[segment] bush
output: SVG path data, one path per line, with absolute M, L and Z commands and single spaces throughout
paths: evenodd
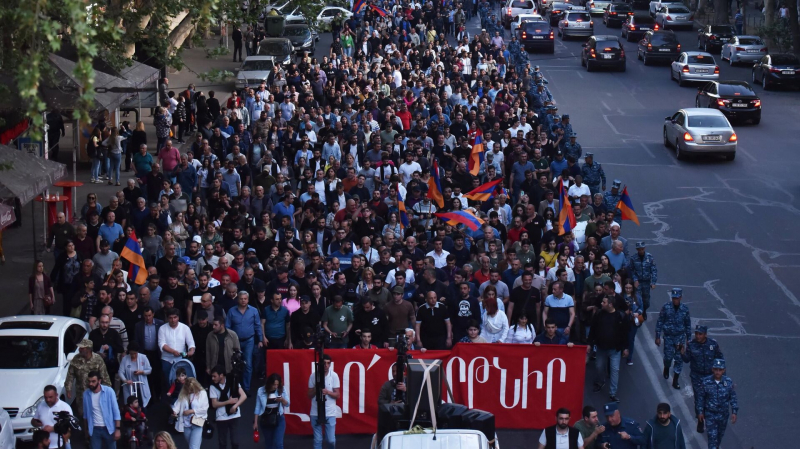
M 763 25 L 757 28 L 757 34 L 770 43 L 771 50 L 777 50 L 776 53 L 792 52 L 792 36 L 789 27 L 778 19 L 770 26 Z

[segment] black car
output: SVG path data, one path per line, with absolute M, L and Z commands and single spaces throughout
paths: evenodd
M 557 2 L 550 5 L 549 14 L 549 22 L 551 26 L 557 26 L 558 22 L 562 20 L 566 12 L 571 9 L 572 5 L 568 3 Z
M 605 67 L 612 67 L 620 71 L 626 71 L 626 60 L 624 48 L 618 37 L 609 35 L 594 35 L 584 44 L 581 54 L 581 64 L 586 67 L 586 71 L 591 71 L 596 68 Z
M 733 25 L 705 25 L 698 30 L 697 44 L 697 48 L 705 51 L 711 53 L 720 51 L 723 45 L 730 41 L 732 37 L 736 34 Z
M 315 49 L 315 44 L 319 39 L 316 32 L 311 29 L 308 24 L 286 24 L 284 30 L 282 37 L 289 39 L 294 47 L 295 52 L 299 53 L 304 52 L 310 52 L 313 56 Z
M 773 54 L 762 57 L 754 66 L 752 72 L 752 80 L 754 84 L 760 82 L 765 91 L 775 85 L 791 85 L 796 87 L 800 87 L 800 59 L 796 56 L 792 54 Z
M 633 9 L 628 3 L 610 3 L 605 9 L 603 15 L 603 22 L 610 28 L 612 24 L 620 26 L 627 21 L 627 17 L 635 15 Z
M 659 28 L 654 19 L 648 15 L 644 14 L 636 14 L 634 15 L 629 15 L 626 20 L 622 25 L 621 36 L 626 38 L 628 42 L 636 41 L 641 39 L 647 31 L 658 30 Z
M 673 31 L 668 31 L 660 30 L 658 31 L 650 31 L 646 32 L 643 38 L 639 41 L 637 51 L 637 58 L 643 61 L 645 65 L 649 65 L 649 63 L 655 60 L 662 60 L 672 61 L 677 59 L 681 52 L 681 46 Z
M 650 0 L 629 0 L 630 5 L 636 10 L 649 10 L 649 8 Z
M 550 24 L 546 21 L 524 21 L 516 31 L 517 38 L 521 46 L 526 50 L 544 50 L 550 53 L 554 53 L 555 40 L 554 39 L 554 32 Z
M 718 109 L 731 120 L 735 119 L 750 120 L 755 124 L 760 123 L 761 115 L 761 101 L 747 81 L 713 81 L 700 88 L 696 97 L 696 107 Z

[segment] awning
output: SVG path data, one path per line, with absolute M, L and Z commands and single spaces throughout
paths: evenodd
M 0 203 L 0 230 L 4 229 L 14 223 L 16 219 L 14 208 L 5 204 Z
M 66 165 L 38 157 L 5 145 L 0 145 L 0 167 L 4 167 L 0 170 L 0 199 L 18 198 L 23 206 L 50 187 L 54 183 L 67 175 Z M 10 165 L 10 169 L 5 166 Z

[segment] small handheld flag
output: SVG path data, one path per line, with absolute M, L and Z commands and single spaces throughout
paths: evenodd
M 621 212 L 621 216 L 622 220 L 629 220 L 634 222 L 638 225 L 640 225 L 637 215 L 633 207 L 631 198 L 628 194 L 626 186 L 623 190 L 619 201 L 616 206 Z
M 479 172 L 481 163 L 484 161 L 485 153 L 485 149 L 483 142 L 482 131 L 478 129 L 475 136 L 469 162 L 469 171 L 473 176 L 477 176 Z
M 431 171 L 431 175 L 427 182 L 428 184 L 428 191 L 426 196 L 432 200 L 440 208 L 444 207 L 444 198 L 442 194 L 441 182 L 440 181 L 438 161 L 434 160 Z
M 134 230 L 132 230 L 131 234 L 121 252 L 120 256 L 130 262 L 129 278 L 137 285 L 144 285 L 147 280 L 148 274 L 144 260 L 141 254 L 141 248 Z
M 478 201 L 486 201 L 492 198 L 495 194 L 498 188 L 502 188 L 503 179 L 499 177 L 499 179 L 486 183 L 465 194 L 465 197 L 471 200 Z
M 435 213 L 434 215 L 443 219 L 450 224 L 458 223 L 463 224 L 471 230 L 474 231 L 478 230 L 480 226 L 484 224 L 483 220 L 477 217 L 469 211 L 464 210 L 462 211 L 457 211 L 442 213 Z
M 559 235 L 563 235 L 572 231 L 576 225 L 576 219 L 565 187 L 562 179 L 559 183 L 559 203 L 560 207 L 559 218 L 560 229 Z

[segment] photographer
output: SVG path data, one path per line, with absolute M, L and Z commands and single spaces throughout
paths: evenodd
M 55 449 L 59 447 L 59 436 L 55 429 L 56 417 L 59 412 L 65 412 L 72 416 L 72 409 L 67 403 L 59 399 L 58 393 L 56 387 L 52 385 L 47 385 L 44 389 L 43 396 L 44 400 L 38 404 L 34 416 L 31 421 L 31 425 L 49 433 L 49 448 Z
M 240 384 L 233 379 L 229 382 L 222 366 L 218 365 L 212 369 L 211 374 L 212 384 L 209 389 L 211 402 L 211 406 L 216 409 L 216 420 L 217 424 L 219 449 L 225 449 L 227 439 L 229 434 L 232 449 L 238 449 L 239 445 L 238 434 L 236 430 L 236 426 L 241 415 L 240 406 L 247 398 L 245 393 Z
M 314 438 L 314 449 L 322 449 L 323 435 L 323 426 L 324 428 L 324 437 L 329 448 L 335 448 L 335 434 L 336 418 L 341 416 L 341 410 L 336 406 L 336 401 L 340 396 L 340 380 L 337 374 L 331 369 L 332 361 L 329 355 L 325 354 L 323 358 L 325 367 L 324 380 L 324 387 L 321 393 L 325 399 L 325 414 L 326 420 L 324 426 L 317 422 L 318 411 L 316 389 L 316 379 L 315 373 L 311 374 L 308 381 L 308 390 L 307 395 L 311 399 L 310 420 L 312 425 Z

